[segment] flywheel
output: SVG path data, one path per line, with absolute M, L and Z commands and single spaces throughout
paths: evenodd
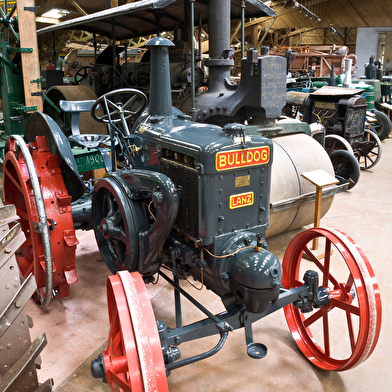
M 142 228 L 147 226 L 148 222 L 142 202 L 136 202 L 130 198 L 121 183 L 111 176 L 109 176 L 98 181 L 94 189 L 93 200 L 93 224 L 95 235 L 100 252 L 106 264 L 112 273 L 125 269 L 129 271 L 136 271 L 138 267 L 139 257 L 139 233 Z
M 302 278 L 307 270 L 316 271 L 320 278 L 320 285 L 327 290 L 329 297 L 329 303 L 323 307 L 304 313 L 298 308 L 290 304 L 284 308 L 287 323 L 298 346 L 304 355 L 315 365 L 325 370 L 340 371 L 351 369 L 366 360 L 372 353 L 377 343 L 381 326 L 382 310 L 379 289 L 374 273 L 367 258 L 362 250 L 351 238 L 336 230 L 325 228 L 313 228 L 298 234 L 290 243 L 285 253 L 283 261 L 283 278 L 282 283 L 285 288 L 298 287 L 303 285 Z M 319 251 L 314 251 L 312 245 L 314 238 L 320 241 Z M 320 252 L 323 257 L 317 256 Z
M 75 253 L 77 242 L 72 217 L 71 198 L 66 189 L 59 163 L 59 157 L 51 153 L 45 136 L 36 136 L 36 143 L 29 143 L 28 147 L 22 138 L 16 135 L 10 137 L 7 141 L 3 168 L 4 204 L 14 204 L 16 208 L 26 240 L 17 252 L 16 257 L 21 274 L 25 279 L 31 272 L 34 276 L 38 287 L 36 299 L 44 305 L 48 305 L 54 290 L 58 290 L 61 297 L 65 297 L 71 295 L 69 285 L 77 282 L 77 277 L 75 269 Z

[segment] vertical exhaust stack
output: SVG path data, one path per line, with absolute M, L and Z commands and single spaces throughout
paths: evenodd
M 352 81 L 351 77 L 352 59 L 345 59 L 345 71 L 343 83 L 343 86 L 349 88 L 350 86 Z
M 146 45 L 151 50 L 150 63 L 150 92 L 149 96 L 150 100 L 149 105 L 149 114 L 153 116 L 168 116 L 172 115 L 172 99 L 171 94 L 170 71 L 168 47 L 175 45 L 169 40 L 162 37 L 157 37 L 150 40 Z
M 209 50 L 210 58 L 204 62 L 209 69 L 209 81 L 208 83 L 209 91 L 220 91 L 224 85 L 225 79 L 229 80 L 230 76 L 230 67 L 234 65 L 234 60 L 229 58 L 230 46 L 230 20 L 231 0 L 209 0 L 208 5 L 209 42 Z

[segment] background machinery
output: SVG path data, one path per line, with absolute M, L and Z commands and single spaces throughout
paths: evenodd
M 23 139 L 16 135 L 7 140 L 4 168 L 4 191 L 7 204 L 13 199 L 24 200 L 17 208 L 29 237 L 24 249 L 16 258 L 36 274 L 48 273 L 52 262 L 53 287 L 48 289 L 48 280 L 39 284 L 38 298 L 44 305 L 50 298 L 54 287 L 63 296 L 68 295 L 69 285 L 75 282 L 74 250 L 76 245 L 75 227 L 93 228 L 102 257 L 112 272 L 121 271 L 107 281 L 111 326 L 106 350 L 92 365 L 93 374 L 124 390 L 167 391 L 166 375 L 178 368 L 210 356 L 219 351 L 233 328 L 245 328 L 247 353 L 254 358 L 263 358 L 267 347 L 252 340 L 252 323 L 283 307 L 291 330 L 305 356 L 321 368 L 331 370 L 347 370 L 363 362 L 374 350 L 381 328 L 381 301 L 374 274 L 366 257 L 351 238 L 333 229 L 312 229 L 299 234 L 288 247 L 283 264 L 269 251 L 265 238 L 269 222 L 270 191 L 275 148 L 271 140 L 240 123 L 228 123 L 223 126 L 192 121 L 191 117 L 172 107 L 168 48 L 174 44 L 159 36 L 149 42 L 151 65 L 149 101 L 143 92 L 133 89 L 115 90 L 90 103 L 92 118 L 108 125 L 109 135 L 72 133 L 68 138 L 49 116 L 38 111 L 30 117 Z M 144 284 L 153 280 L 156 273 L 175 287 L 177 326 L 172 330 L 162 321 L 156 323 Z M 82 179 L 70 143 L 90 150 L 97 148 L 102 155 L 108 175 L 92 184 Z M 190 276 L 220 296 L 227 310 L 216 316 L 180 288 L 179 281 Z M 180 359 L 179 343 L 217 334 L 220 340 L 213 349 L 190 358 Z M 324 327 L 332 314 L 342 314 L 343 318 L 339 333 L 347 335 L 347 344 L 342 353 L 337 352 L 325 327 L 318 328 L 319 320 Z M 206 319 L 187 326 L 182 325 L 180 295 L 185 296 L 206 315 Z M 307 244 L 316 237 L 322 241 L 326 257 L 320 261 Z M 86 101 L 62 103 L 67 107 L 85 110 Z M 274 58 L 262 57 L 256 60 L 263 68 Z M 301 258 L 304 251 L 311 259 L 310 267 Z M 336 263 L 343 273 L 334 273 Z M 104 115 L 97 112 L 97 107 L 104 108 Z M 322 335 L 314 335 L 316 327 Z M 262 110 L 269 112 L 266 103 Z
M 206 122 L 222 126 L 231 122 L 251 124 L 253 128 L 248 127 L 247 132 L 266 136 L 272 139 L 275 146 L 275 163 L 272 170 L 271 206 L 270 223 L 267 236 L 271 236 L 287 230 L 291 230 L 313 222 L 313 213 L 315 193 L 314 186 L 301 177 L 301 173 L 320 168 L 333 176 L 334 169 L 328 156 L 319 144 L 310 138 L 311 130 L 307 124 L 285 120 L 276 122 L 286 101 L 282 91 L 285 85 L 284 68 L 286 63 L 277 56 L 268 56 L 268 50 L 263 48 L 262 58 L 252 49 L 243 55 L 241 80 L 238 86 L 230 82 L 230 71 L 234 63 L 230 53 L 230 18 L 256 17 L 273 14 L 273 10 L 260 1 L 246 1 L 243 7 L 239 1 L 209 1 L 208 3 L 177 0 L 166 2 L 155 0 L 141 4 L 137 2 L 62 23 L 38 31 L 39 37 L 67 28 L 84 28 L 96 34 L 112 36 L 112 41 L 120 41 L 133 36 L 137 32 L 144 35 L 164 31 L 173 31 L 176 47 L 170 52 L 171 90 L 173 104 L 198 122 Z M 53 86 L 47 92 L 47 96 L 59 107 L 59 100 L 77 100 L 90 88 L 98 95 L 120 87 L 138 88 L 148 96 L 150 89 L 150 52 L 146 51 L 139 63 L 121 62 L 118 55 L 122 49 L 118 46 L 108 48 L 97 57 L 96 64 L 91 64 L 93 70 L 86 74 L 78 86 Z M 209 40 L 209 57 L 200 68 L 196 66 L 196 60 L 201 60 L 200 53 L 195 55 L 190 32 L 194 30 L 193 14 L 198 14 L 198 28 L 207 23 L 212 33 Z M 46 102 L 43 111 L 50 115 L 66 134 L 70 134 L 70 115 L 63 112 L 59 114 L 53 106 Z M 333 194 L 344 189 L 330 186 L 323 194 L 322 217 L 333 203 Z M 93 127 L 90 119 L 80 120 L 81 134 L 86 127 Z M 205 64 L 208 68 L 208 81 L 202 70 Z M 199 86 L 207 87 L 206 91 L 198 92 Z M 123 58 L 127 59 L 125 48 Z
M 359 169 L 366 170 L 375 166 L 381 158 L 382 148 L 381 142 L 374 130 L 371 126 L 366 126 L 367 101 L 360 95 L 363 91 L 350 88 L 329 86 L 324 86 L 311 93 L 292 91 L 287 92 L 287 104 L 285 110 L 288 115 L 292 114 L 300 110 L 304 121 L 310 124 L 315 128 L 323 129 L 318 137 L 319 141 L 323 144 L 332 161 L 337 177 L 350 180 L 350 189 L 359 180 Z

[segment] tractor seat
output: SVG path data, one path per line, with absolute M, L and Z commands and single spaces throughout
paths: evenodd
M 109 135 L 93 134 L 78 134 L 74 135 L 74 134 L 70 136 L 67 138 L 82 147 L 91 148 L 96 148 L 100 146 L 100 145 L 104 145 L 106 147 L 110 147 L 111 145 L 111 139 Z M 117 144 L 117 139 L 115 142 L 116 146 Z
M 95 100 L 91 100 L 73 101 L 60 100 L 59 103 L 60 109 L 64 112 L 71 113 L 71 129 L 72 135 L 80 135 L 79 122 L 79 117 L 81 112 L 87 112 L 91 111 L 91 108 L 95 102 Z
M 81 112 L 87 112 L 91 111 L 91 108 L 95 102 L 95 100 L 72 101 L 60 100 L 59 103 L 60 109 L 71 114 L 71 130 L 72 134 L 67 138 L 71 141 L 82 147 L 89 148 L 95 148 L 99 150 L 102 156 L 106 171 L 111 174 L 112 170 L 112 164 L 111 157 L 107 148 L 111 146 L 111 139 L 109 135 L 97 134 L 81 134 L 79 127 L 79 117 Z M 115 140 L 115 146 L 119 143 Z

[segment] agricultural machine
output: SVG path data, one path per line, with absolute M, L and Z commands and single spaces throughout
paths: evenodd
M 371 125 L 365 126 L 366 121 L 367 101 L 360 94 L 364 91 L 350 88 L 330 86 L 324 86 L 311 93 L 292 91 L 287 92 L 287 100 L 286 113 L 291 114 L 301 110 L 303 114 L 303 121 L 311 124 L 313 129 L 320 129 L 319 136 L 315 136 L 325 148 L 329 155 L 333 164 L 336 176 L 350 181 L 349 189 L 353 187 L 359 179 L 360 169 L 366 170 L 375 166 L 381 158 L 382 148 L 381 142 L 374 129 Z
M 214 32 L 210 38 L 209 80 L 208 91 L 195 97 L 187 84 L 197 85 L 197 75 L 190 75 L 169 62 L 170 40 L 159 37 L 148 42 L 149 55 L 138 69 L 144 69 L 139 89 L 111 83 L 109 76 L 118 75 L 112 68 L 96 67 L 82 79 L 89 80 L 89 75 L 107 76 L 100 98 L 83 81 L 77 86 L 55 86 L 50 109 L 32 112 L 24 128 L 24 135 L 14 134 L 7 139 L 4 149 L 3 181 L 5 203 L 15 205 L 26 240 L 15 255 L 23 278 L 33 274 L 38 288 L 34 295 L 36 301 L 46 307 L 55 292 L 64 297 L 70 296 L 70 285 L 77 282 L 75 255 L 78 229 L 93 230 L 103 259 L 113 275 L 107 280 L 110 327 L 107 348 L 92 365 L 92 374 L 123 390 L 167 391 L 166 376 L 176 369 L 214 355 L 222 348 L 231 329 L 245 328 L 247 353 L 254 359 L 264 358 L 267 346 L 253 341 L 252 323 L 282 308 L 297 344 L 308 359 L 324 370 L 346 370 L 358 365 L 369 357 L 376 346 L 381 326 L 381 300 L 375 276 L 367 258 L 353 240 L 337 230 L 316 228 L 300 233 L 289 245 L 282 263 L 268 250 L 266 237 L 312 223 L 314 210 L 314 192 L 301 173 L 320 168 L 330 174 L 334 173 L 328 154 L 311 136 L 308 124 L 287 120 L 276 121 L 285 103 L 285 59 L 250 49 L 243 58 L 240 84 L 237 88 L 228 81 L 232 60 L 229 55 L 230 2 L 210 1 L 207 13 Z M 155 281 L 157 275 L 175 288 L 176 327 L 172 328 L 154 317 L 145 284 Z M 182 2 L 145 0 L 116 8 L 133 11 L 126 15 L 147 24 L 153 19 L 162 26 L 169 14 L 178 24 L 179 18 L 172 13 L 183 11 Z M 216 316 L 181 287 L 179 281 L 191 277 L 220 297 L 226 310 Z M 216 334 L 219 341 L 214 349 L 181 360 L 180 343 Z M 183 327 L 180 296 L 185 297 L 206 315 L 205 319 Z M 330 316 L 340 335 L 346 332 L 347 342 L 336 348 L 328 327 Z M 336 192 L 335 188 L 324 193 L 321 215 L 327 213 Z M 172 106 L 173 79 L 185 80 L 180 95 L 175 95 L 178 108 Z M 309 244 L 318 238 L 326 256 L 321 260 Z M 102 18 L 114 19 L 109 11 L 95 19 L 89 16 L 81 19 L 104 26 Z M 247 2 L 249 8 L 264 12 L 268 7 L 255 0 Z M 101 178 L 90 177 L 90 171 L 103 167 L 107 174 Z M 190 14 L 194 13 L 192 1 L 186 2 Z M 190 73 L 196 69 L 191 52 Z M 172 6 L 163 13 L 161 7 Z
M 69 285 L 77 281 L 75 265 L 76 228 L 93 229 L 103 259 L 114 275 L 108 278 L 108 298 L 110 326 L 107 348 L 92 364 L 92 375 L 126 391 L 168 391 L 166 376 L 176 369 L 214 355 L 223 347 L 231 330 L 245 328 L 247 353 L 254 359 L 266 356 L 267 346 L 253 341 L 252 323 L 282 308 L 297 344 L 309 360 L 324 370 L 346 370 L 358 365 L 370 356 L 376 346 L 381 326 L 381 300 L 375 276 L 367 258 L 351 238 L 334 229 L 315 228 L 299 233 L 289 245 L 282 263 L 269 251 L 265 237 L 269 222 L 270 192 L 277 149 L 271 139 L 254 132 L 255 127 L 235 122 L 222 126 L 198 122 L 172 106 L 168 49 L 174 44 L 160 36 L 149 41 L 151 67 L 149 101 L 142 91 L 134 89 L 113 90 L 94 101 L 65 101 L 61 104 L 65 110 L 78 116 L 80 112 L 88 110 L 97 122 L 107 124 L 109 135 L 81 133 L 75 128 L 70 136 L 66 136 L 53 119 L 39 111 L 32 114 L 27 124 L 23 138 L 17 135 L 11 136 L 5 146 L 4 177 L 5 202 L 14 203 L 27 239 L 16 256 L 23 275 L 33 272 L 37 282 L 36 300 L 44 305 L 49 302 L 54 288 L 63 297 L 69 295 Z M 152 282 L 157 274 L 175 288 L 176 328 L 170 328 L 162 321 L 155 320 L 145 283 Z M 214 315 L 180 286 L 179 281 L 190 276 L 222 299 L 226 312 Z M 71 145 L 101 156 L 108 175 L 95 181 L 83 181 Z M 180 343 L 217 334 L 218 342 L 213 349 L 181 360 Z M 206 315 L 205 319 L 183 327 L 180 300 L 183 295 Z M 333 316 L 341 337 L 344 332 L 348 340 L 337 349 L 329 332 L 328 321 Z M 278 64 L 273 69 L 285 75 L 285 70 L 274 57 L 263 56 L 251 61 L 263 70 L 275 60 Z M 319 259 L 310 245 L 314 239 L 319 239 L 325 254 L 324 259 Z M 263 113 L 273 113 L 277 103 L 263 100 Z M 279 101 L 284 103 L 285 89 L 275 89 Z

